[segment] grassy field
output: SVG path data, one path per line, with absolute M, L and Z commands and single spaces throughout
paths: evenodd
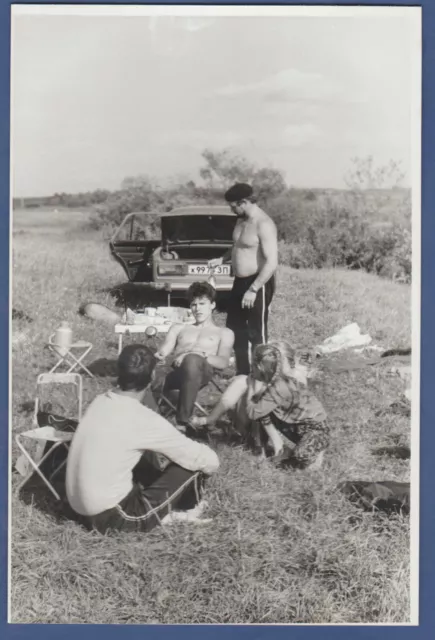
M 377 418 L 375 412 L 400 397 L 404 383 L 388 374 L 385 365 L 336 374 L 323 370 L 311 383 L 328 411 L 332 441 L 322 471 L 277 471 L 269 461 L 260 461 L 242 447 L 214 442 L 221 461 L 221 471 L 210 481 L 208 497 L 213 524 L 195 528 L 184 524 L 166 531 L 157 529 L 147 536 L 137 534 L 105 536 L 88 532 L 68 516 L 39 483 L 12 499 L 11 622 L 18 623 L 403 623 L 409 622 L 409 520 L 403 516 L 388 517 L 360 511 L 335 490 L 340 480 L 409 480 L 409 461 L 373 456 L 370 450 L 377 445 L 410 442 L 409 417 L 389 414 Z M 85 213 L 15 212 L 13 244 L 13 306 L 34 320 L 14 320 L 12 417 L 14 433 L 29 427 L 36 374 L 47 371 L 52 361 L 43 344 L 63 319 L 72 323 L 75 336 L 93 342 L 90 361 L 117 358 L 114 333 L 77 315 L 78 306 L 85 301 L 98 301 L 114 306 L 108 290 L 124 279 L 119 266 L 110 258 L 107 246 L 98 235 L 81 231 Z M 278 291 L 272 308 L 271 335 L 291 341 L 295 346 L 314 346 L 349 322 L 357 322 L 382 348 L 410 345 L 410 288 L 363 273 L 337 270 L 297 271 L 282 267 L 279 272 Z M 86 405 L 113 382 L 110 376 L 84 380 Z M 13 473 L 12 488 L 19 478 Z

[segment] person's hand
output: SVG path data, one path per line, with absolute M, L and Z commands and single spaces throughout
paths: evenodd
M 156 360 L 161 361 L 165 360 L 165 356 L 163 355 L 158 351 L 154 353 L 154 356 Z
M 244 295 L 241 304 L 242 308 L 253 308 L 256 299 L 257 293 L 249 289 L 248 290 Z
M 181 364 L 184 358 L 184 357 L 188 354 L 184 353 L 179 355 L 173 360 L 173 363 L 172 363 L 174 367 L 179 367 Z
M 216 258 L 208 261 L 208 267 L 211 269 L 213 269 L 222 265 L 223 263 L 223 259 L 221 256 L 220 258 Z
M 266 386 L 264 382 L 260 380 L 256 379 L 251 375 L 248 379 L 248 400 L 251 400 L 254 396 L 262 391 L 265 387 Z

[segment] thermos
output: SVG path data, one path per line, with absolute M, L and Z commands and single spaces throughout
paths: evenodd
M 64 356 L 67 352 L 72 343 L 72 330 L 67 322 L 63 321 L 60 327 L 56 330 L 53 342 L 55 346 L 56 345 L 59 355 Z

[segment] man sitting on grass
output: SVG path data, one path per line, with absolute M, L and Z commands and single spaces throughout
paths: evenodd
M 228 366 L 234 343 L 234 334 L 229 328 L 215 326 L 212 316 L 215 305 L 216 290 L 208 282 L 196 282 L 191 285 L 188 291 L 188 297 L 195 323 L 190 325 L 174 324 L 170 329 L 162 346 L 155 355 L 157 359 L 162 360 L 174 352 L 173 367 L 164 382 L 163 391 L 165 395 L 172 390 L 179 390 L 179 394 L 176 418 L 178 427 L 185 431 L 190 424 L 190 419 L 193 413 L 195 403 L 199 390 L 208 384 L 212 378 L 215 369 L 223 370 Z
M 164 418 L 141 404 L 147 388 L 152 381 L 156 360 L 149 349 L 142 345 L 128 345 L 118 358 L 118 387 L 96 397 L 87 410 L 74 435 L 67 460 L 66 489 L 68 500 L 73 510 L 84 517 L 87 525 L 103 533 L 109 530 L 136 531 L 148 531 L 158 524 L 169 524 L 177 520 L 205 522 L 199 518 L 205 505 L 200 499 L 205 475 L 213 474 L 220 467 L 217 455 L 207 446 L 189 439 L 178 431 Z M 164 471 L 157 463 L 154 468 L 146 459 L 154 457 L 149 453 L 163 455 L 168 463 Z

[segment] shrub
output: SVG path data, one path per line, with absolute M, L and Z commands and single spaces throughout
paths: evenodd
M 258 168 L 244 158 L 230 151 L 215 152 L 207 150 L 202 154 L 207 165 L 200 171 L 206 186 L 197 186 L 192 180 L 183 184 L 173 183 L 163 188 L 148 176 L 137 176 L 124 179 L 120 190 L 109 194 L 105 201 L 101 202 L 101 192 L 93 196 L 95 204 L 90 222 L 91 228 L 103 230 L 106 237 L 113 233 L 128 213 L 143 211 L 162 212 L 191 204 L 222 204 L 224 191 L 235 179 L 252 182 L 260 205 L 272 216 L 278 228 L 280 262 L 296 268 L 316 268 L 342 266 L 352 269 L 360 269 L 405 282 L 411 281 L 411 204 L 410 191 L 400 187 L 401 173 L 399 164 L 392 162 L 384 167 L 375 167 L 372 157 L 353 160 L 353 169 L 347 176 L 348 190 L 313 190 L 288 188 L 281 171 L 269 168 Z M 159 216 L 153 215 L 140 231 L 145 239 L 158 238 L 160 233 Z
M 293 199 L 290 191 L 271 202 L 272 214 L 277 225 L 280 239 L 280 258 L 283 263 L 296 268 L 314 268 L 342 266 L 352 269 L 360 269 L 403 282 L 410 282 L 412 269 L 411 232 L 406 227 L 392 224 L 379 224 L 375 215 L 376 207 L 371 193 L 368 204 L 360 193 L 357 200 L 352 192 L 335 197 L 324 195 L 313 200 L 301 200 L 299 196 Z M 405 193 L 406 203 L 411 203 Z

